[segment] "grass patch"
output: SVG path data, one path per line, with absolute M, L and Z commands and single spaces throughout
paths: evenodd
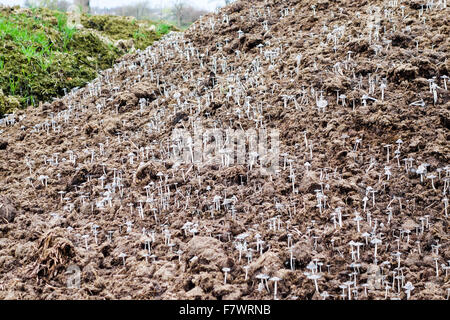
M 0 7 L 0 75 L 0 85 L 1 95 L 0 116 L 19 107 L 23 108 L 51 100 L 64 94 L 74 87 L 82 86 L 95 78 L 100 70 L 110 68 L 118 58 L 132 49 L 144 49 L 175 28 L 169 24 L 137 20 L 133 18 L 103 15 L 95 16 L 83 14 L 81 18 L 82 29 L 68 26 L 69 17 L 66 13 L 42 8 L 25 9 L 4 7 Z M 117 40 L 126 40 L 133 46 L 125 48 L 119 45 Z

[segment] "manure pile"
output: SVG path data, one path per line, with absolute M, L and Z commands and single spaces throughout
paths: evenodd
M 172 33 L 145 50 L 129 55 L 84 88 L 72 92 L 61 99 L 32 110 L 20 111 L 0 121 L 0 299 L 109 299 L 448 299 L 450 285 L 449 206 L 450 177 L 449 154 L 449 16 L 445 1 L 238 1 L 213 14 L 202 17 L 184 33 Z M 258 132 L 262 128 L 279 134 L 279 150 L 245 152 L 245 162 L 230 161 L 227 129 Z M 199 144 L 212 150 L 218 161 L 181 161 L 172 155 L 183 149 L 197 160 Z M 177 128 L 193 134 L 199 127 L 222 130 L 223 136 L 206 136 L 199 141 L 173 135 Z M 261 170 L 267 159 L 279 158 L 277 170 Z M 245 148 L 250 151 L 255 144 L 248 141 Z

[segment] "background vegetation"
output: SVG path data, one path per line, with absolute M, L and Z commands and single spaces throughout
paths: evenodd
M 98 71 L 111 67 L 120 56 L 135 49 L 144 49 L 170 31 L 174 29 L 172 25 L 161 22 L 157 23 L 147 20 L 138 20 L 132 17 L 123 17 L 107 15 L 97 16 L 86 13 L 81 16 L 81 26 L 71 28 L 68 22 L 68 14 L 57 9 L 39 8 L 0 7 L 0 116 L 6 113 L 12 112 L 15 108 L 36 105 L 41 101 L 48 101 L 55 97 L 61 96 L 75 87 L 82 86 L 96 77 Z

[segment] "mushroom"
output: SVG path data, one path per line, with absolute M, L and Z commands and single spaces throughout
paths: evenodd
M 119 258 L 122 258 L 123 262 L 123 266 L 125 266 L 125 258 L 128 256 L 124 253 L 120 253 L 119 256 Z
M 411 291 L 414 290 L 414 287 L 411 282 L 407 282 L 403 287 L 405 289 L 407 296 L 407 300 L 411 299 L 410 298 Z
M 378 245 L 382 243 L 383 242 L 379 239 L 375 238 L 371 240 L 371 243 L 375 245 L 374 256 L 374 262 L 376 265 L 377 261 L 377 251 Z
M 306 277 L 308 277 L 308 279 L 313 280 L 315 285 L 315 288 L 316 292 L 319 292 L 318 283 L 318 278 L 319 280 L 322 276 L 319 274 L 310 274 Z
M 432 183 L 432 186 L 433 190 L 436 190 L 434 183 L 434 179 L 438 178 L 437 177 L 437 176 L 433 174 L 429 174 L 428 176 L 427 174 L 427 179 L 430 179 Z
M 256 278 L 261 280 L 260 287 L 262 288 L 266 287 L 267 291 L 270 292 L 267 285 L 267 281 L 270 277 L 268 275 L 264 274 L 258 274 L 256 277 Z M 265 286 L 264 284 L 265 281 Z
M 224 278 L 224 283 L 226 286 L 227 279 L 227 275 L 230 271 L 230 268 L 226 267 L 221 270 L 225 273 Z
M 281 281 L 282 279 L 278 277 L 273 277 L 269 279 L 269 280 L 274 282 L 274 300 L 277 300 L 277 285 L 278 281 Z

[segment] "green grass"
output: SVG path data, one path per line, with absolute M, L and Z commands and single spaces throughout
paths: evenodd
M 147 37 L 147 34 L 138 30 L 136 30 L 133 35 L 133 39 L 137 40 L 144 39 Z
M 23 55 L 27 58 L 28 63 L 30 63 L 33 58 L 37 58 L 39 55 L 37 52 L 37 47 L 31 46 L 26 46 L 23 44 L 21 44 L 21 48 L 20 50 Z
M 76 32 L 76 28 L 72 28 L 67 25 L 67 22 L 68 18 L 66 14 L 59 12 L 55 12 L 54 15 L 56 17 L 58 30 L 61 33 L 63 42 L 63 50 L 67 52 L 67 47 L 73 38 L 73 37 Z
M 11 90 L 9 90 L 11 94 L 12 95 L 14 96 L 16 92 L 18 86 L 18 82 L 16 79 L 15 81 L 13 77 L 10 77 L 9 80 L 9 89 Z
M 82 15 L 81 22 L 84 28 L 80 30 L 69 27 L 67 14 L 58 11 L 40 8 L 10 10 L 0 6 L 0 116 L 16 108 L 18 101 L 22 108 L 44 102 L 60 96 L 74 87 L 82 86 L 94 79 L 99 71 L 111 67 L 120 56 L 128 52 L 130 48 L 122 49 L 115 45 L 118 39 L 133 40 L 135 49 L 144 49 L 175 28 L 167 23 L 157 23 L 150 21 L 142 21 L 130 18 L 104 15 L 100 16 Z
M 52 56 L 51 56 L 48 58 L 41 57 L 38 62 L 39 67 L 45 72 L 47 71 L 53 62 Z
M 172 27 L 173 26 L 163 23 L 160 24 L 159 23 L 156 29 L 156 33 L 159 35 L 164 35 L 171 31 Z

